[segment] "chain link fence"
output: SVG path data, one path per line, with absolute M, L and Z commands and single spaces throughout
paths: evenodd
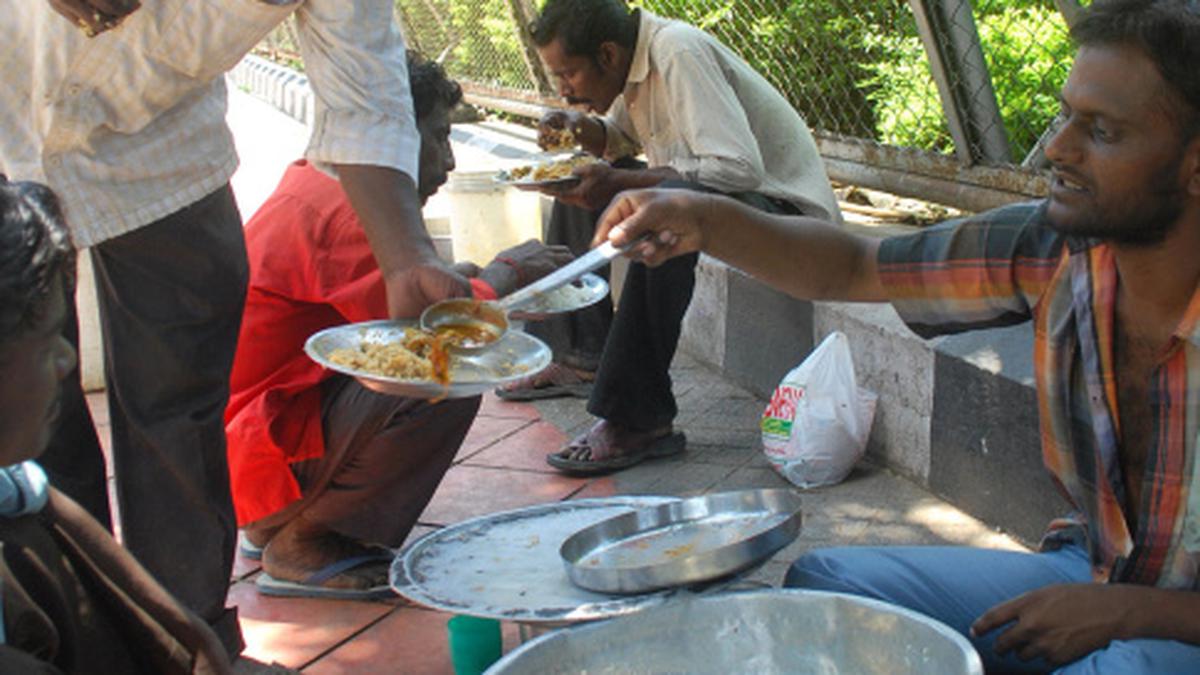
M 1043 186 L 1038 176 L 1018 168 L 1027 159 L 1036 160 L 1039 139 L 1057 114 L 1057 96 L 1069 69 L 1073 53 L 1062 11 L 1079 5 L 1070 0 L 962 0 L 638 0 L 630 4 L 702 27 L 738 53 L 783 93 L 817 133 L 832 176 L 929 199 L 961 203 L 965 185 L 998 192 L 970 208 L 1031 194 Z M 437 60 L 472 93 L 487 93 L 488 98 L 561 105 L 523 29 L 536 14 L 535 0 L 396 0 L 396 15 L 410 46 Z M 297 60 L 294 32 L 289 23 L 260 45 L 260 53 L 283 63 Z M 955 183 L 928 190 L 924 179 Z

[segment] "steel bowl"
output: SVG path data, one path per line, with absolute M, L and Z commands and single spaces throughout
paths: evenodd
M 624 674 L 672 673 L 705 674 L 752 673 L 888 675 L 907 673 L 926 675 L 983 675 L 980 658 L 966 639 L 942 623 L 906 609 L 878 601 L 842 594 L 796 589 L 775 589 L 707 596 L 693 596 L 643 610 L 633 615 L 563 629 L 538 637 L 506 655 L 485 672 L 491 675 L 578 673 Z

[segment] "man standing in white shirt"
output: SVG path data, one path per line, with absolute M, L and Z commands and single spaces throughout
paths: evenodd
M 842 219 L 813 138 L 801 116 L 777 90 L 733 52 L 701 29 L 635 9 L 631 11 L 621 0 L 548 0 L 531 28 L 533 41 L 567 102 L 603 116 L 557 110 L 542 118 L 539 141 L 545 146 L 565 128 L 586 152 L 613 161 L 576 168 L 579 184 L 553 193 L 558 198 L 545 241 L 569 245 L 577 255 L 590 244 L 598 214 L 620 190 L 657 186 L 728 194 L 765 212 L 808 215 L 836 224 Z M 595 369 L 587 410 L 601 419 L 547 461 L 556 468 L 573 474 L 597 474 L 625 468 L 646 458 L 673 454 L 684 450 L 684 437 L 671 426 L 677 411 L 668 371 L 692 293 L 697 256 L 693 253 L 653 269 L 632 263 L 614 318 L 609 304 L 536 330 L 555 347 L 557 363 L 550 369 L 498 392 L 502 398 L 521 400 L 588 391 L 581 385 Z M 643 148 L 649 166 L 624 158 Z
M 0 71 L 7 93 L 0 105 L 0 170 L 11 178 L 48 183 L 61 197 L 76 245 L 90 247 L 99 292 L 121 532 L 125 545 L 178 599 L 212 625 L 233 655 L 242 648 L 235 612 L 224 607 L 236 540 L 222 420 L 246 287 L 247 269 L 241 221 L 227 183 L 238 163 L 225 118 L 225 73 L 280 22 L 295 14 L 302 53 L 316 100 L 315 123 L 306 158 L 339 178 L 361 220 L 384 277 L 391 316 L 414 316 L 430 302 L 468 292 L 468 283 L 439 260 L 423 224 L 416 187 L 419 145 L 405 65 L 405 49 L 388 0 L 160 0 L 139 9 L 135 0 L 50 0 L 10 3 L 2 20 L 6 40 L 0 46 Z M 67 384 L 60 427 L 43 460 L 54 484 L 85 505 L 101 522 L 110 522 L 103 462 L 77 374 Z M 78 330 L 73 316 L 66 331 L 73 341 Z

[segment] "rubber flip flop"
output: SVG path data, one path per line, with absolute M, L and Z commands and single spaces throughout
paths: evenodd
M 538 400 L 561 397 L 590 398 L 592 386 L 591 382 L 579 384 L 553 384 L 508 390 L 497 388 L 495 392 L 498 397 L 504 400 L 516 402 Z
M 261 560 L 263 553 L 263 548 L 255 545 L 244 538 L 239 543 L 238 550 L 241 556 L 247 560 L 256 561 Z
M 547 455 L 546 460 L 549 465 L 569 475 L 582 476 L 600 475 L 613 472 L 633 466 L 647 459 L 667 457 L 683 452 L 686 447 L 686 436 L 681 432 L 671 432 L 648 443 L 636 451 L 623 453 L 604 460 L 576 460 L 563 455 L 579 447 L 587 445 L 586 434 L 575 440 L 567 447 L 558 452 Z
M 361 589 L 333 588 L 322 585 L 327 581 L 343 573 L 367 564 L 382 562 L 389 563 L 395 558 L 394 554 L 380 551 L 344 559 L 331 564 L 314 573 L 301 582 L 277 579 L 264 572 L 260 573 L 256 579 L 256 586 L 259 594 L 276 597 L 333 599 L 366 601 L 388 599 L 398 597 L 388 584 Z

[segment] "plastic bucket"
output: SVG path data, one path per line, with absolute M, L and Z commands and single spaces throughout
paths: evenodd
M 443 191 L 448 198 L 450 229 L 455 261 L 470 261 L 484 266 L 504 249 L 532 238 L 540 240 L 542 236 L 541 202 L 539 193 L 518 191 L 495 181 L 493 172 L 473 172 L 455 171 L 450 174 L 448 182 Z

